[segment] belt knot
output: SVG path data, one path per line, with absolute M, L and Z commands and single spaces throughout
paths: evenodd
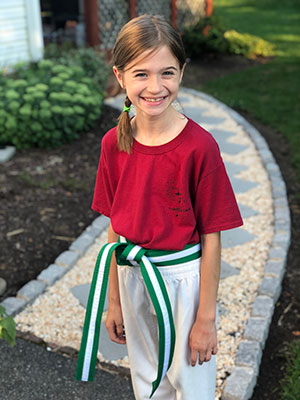
M 117 263 L 120 265 L 128 265 L 135 266 L 139 265 L 141 261 L 147 250 L 139 245 L 129 243 L 123 245 L 116 249 L 116 253 Z

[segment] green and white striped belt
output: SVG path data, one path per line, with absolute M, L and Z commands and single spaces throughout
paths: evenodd
M 174 265 L 194 260 L 201 256 L 201 251 L 200 244 L 186 245 L 182 251 L 175 251 L 148 250 L 123 238 L 124 242 L 120 242 L 108 243 L 103 246 L 98 254 L 90 290 L 85 319 L 81 344 L 78 360 L 76 375 L 76 380 L 88 381 L 92 381 L 94 377 L 94 372 L 97 359 L 100 331 L 100 327 L 106 294 L 110 265 L 114 250 L 118 265 L 139 266 L 146 286 L 155 310 L 158 322 L 159 338 L 158 372 L 155 381 L 152 382 L 152 389 L 151 398 L 157 388 L 171 365 L 174 351 L 175 341 L 175 331 L 171 305 L 163 279 L 157 267 Z

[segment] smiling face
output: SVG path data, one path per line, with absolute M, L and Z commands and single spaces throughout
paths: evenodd
M 135 107 L 137 114 L 146 117 L 155 117 L 165 115 L 171 110 L 171 105 L 177 96 L 180 83 L 182 78 L 184 67 L 180 70 L 179 63 L 167 46 L 163 46 L 154 51 L 152 50 L 147 51 L 127 65 L 124 71 L 119 71 L 115 66 L 113 70 L 122 88 L 126 89 L 127 95 Z

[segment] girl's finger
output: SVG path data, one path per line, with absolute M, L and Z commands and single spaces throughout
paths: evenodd
M 196 350 L 191 350 L 191 366 L 193 367 L 195 366 L 197 361 L 198 353 Z

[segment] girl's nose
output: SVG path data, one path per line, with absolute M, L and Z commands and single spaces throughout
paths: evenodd
M 161 91 L 162 86 L 161 83 L 160 78 L 156 76 L 154 76 L 150 79 L 148 88 L 149 92 L 154 93 L 160 93 Z

